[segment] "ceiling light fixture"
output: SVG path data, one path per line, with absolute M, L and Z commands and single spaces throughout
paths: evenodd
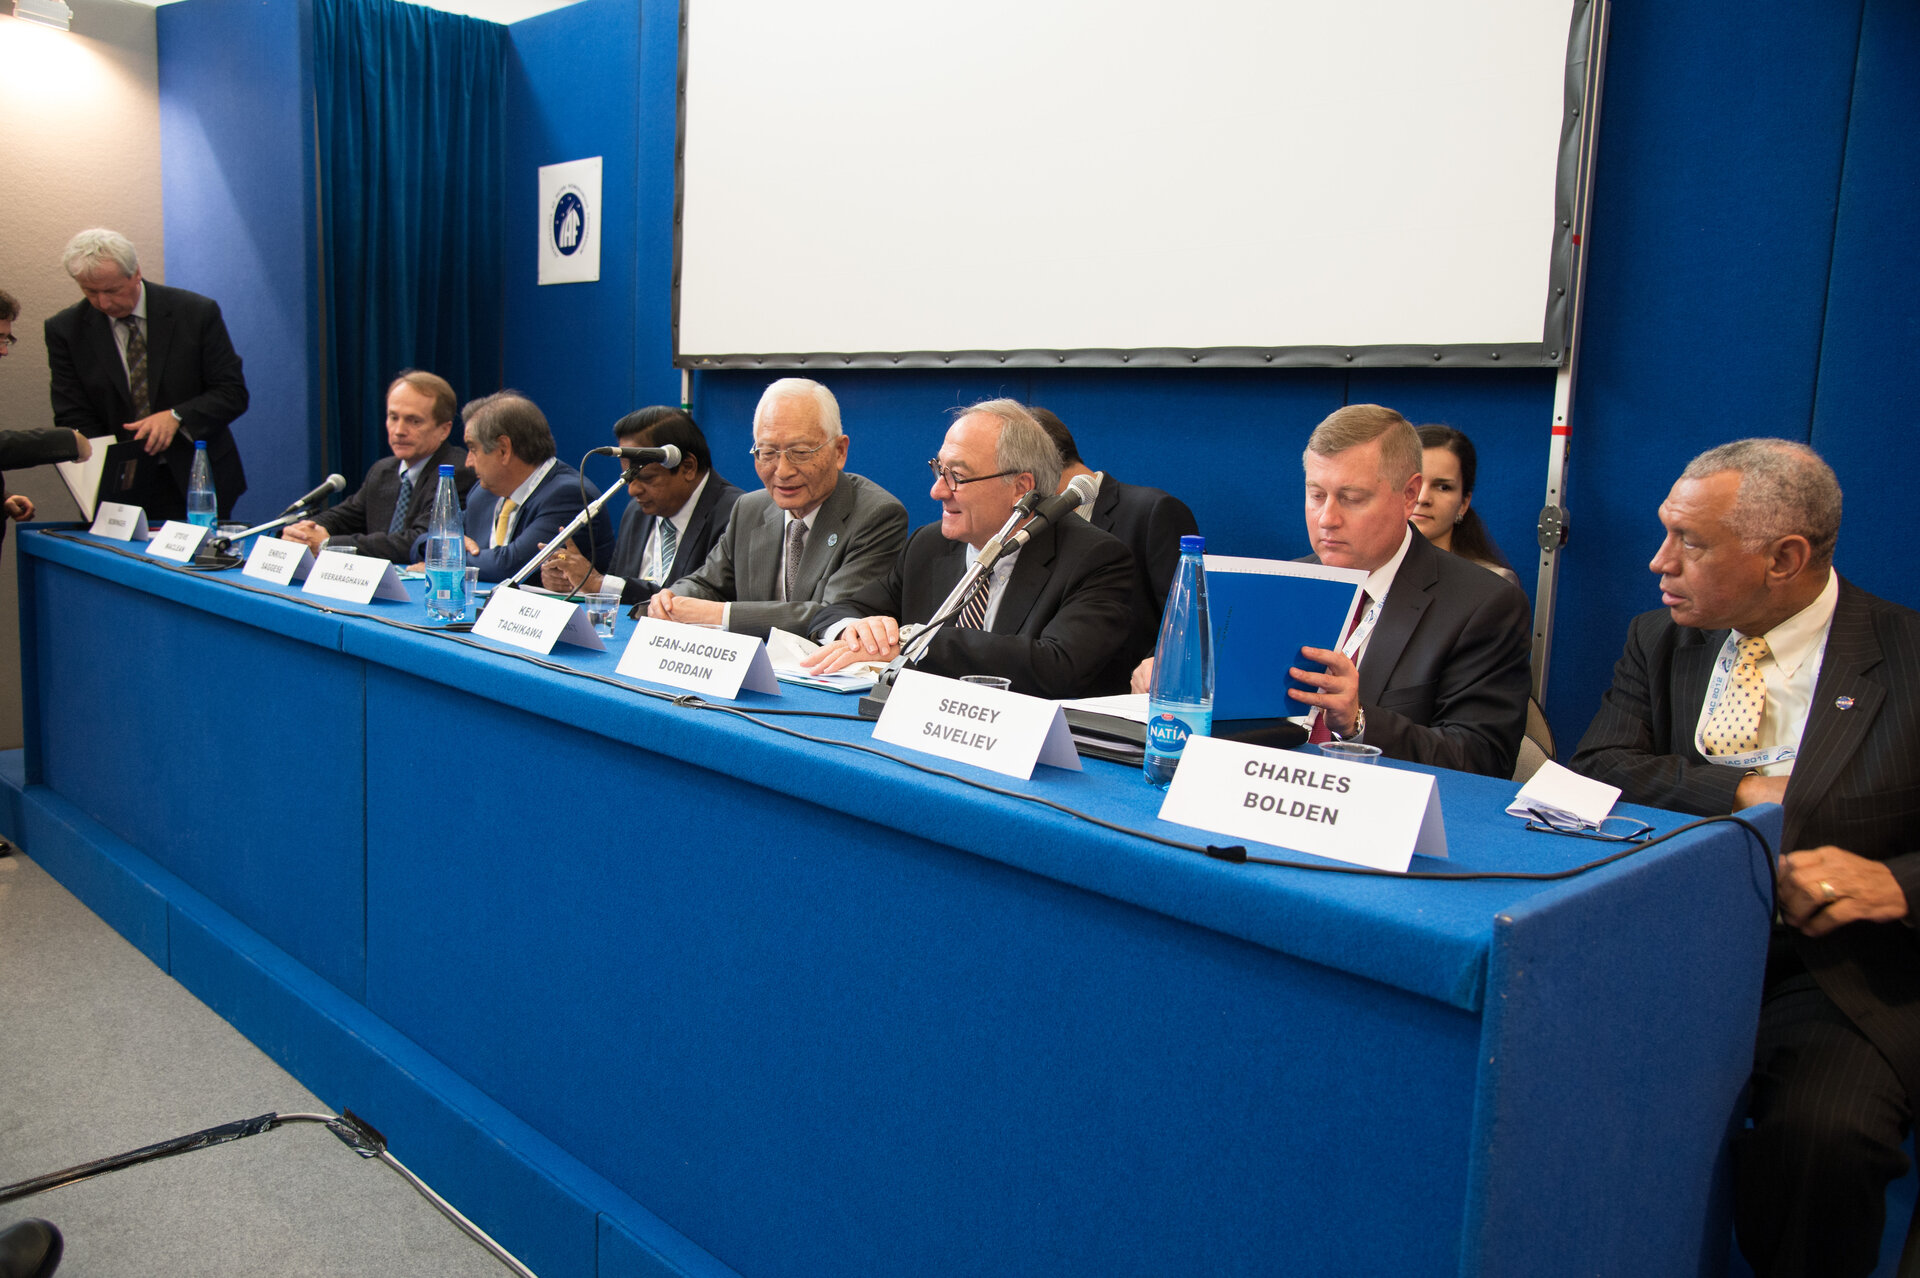
M 14 0 L 14 16 L 18 19 L 62 31 L 70 30 L 72 10 L 63 0 Z

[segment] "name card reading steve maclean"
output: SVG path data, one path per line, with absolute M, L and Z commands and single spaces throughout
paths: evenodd
M 1159 814 L 1162 820 L 1345 862 L 1404 873 L 1413 854 L 1447 857 L 1445 832 L 1435 780 L 1430 774 L 1334 760 L 1314 753 L 1280 750 L 1205 737 L 1190 737 Z

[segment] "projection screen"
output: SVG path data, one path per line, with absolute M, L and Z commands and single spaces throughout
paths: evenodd
M 1571 65 L 1590 5 L 1520 0 L 1193 0 L 1178 6 L 1132 0 L 968 0 L 963 5 L 864 0 L 684 0 L 674 293 L 675 361 L 682 367 L 1453 365 L 1538 366 L 1562 359 L 1581 69 Z

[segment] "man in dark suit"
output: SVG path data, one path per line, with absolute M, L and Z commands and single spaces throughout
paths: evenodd
M 5 494 L 5 471 L 64 461 L 85 460 L 91 456 L 91 445 L 86 437 L 73 430 L 54 428 L 0 431 L 0 509 L 5 513 L 0 519 L 0 541 L 4 540 L 7 520 L 31 520 L 35 513 L 34 502 L 24 494 Z M 9 355 L 16 340 L 12 332 L 12 325 L 19 315 L 19 304 L 12 295 L 0 288 L 0 359 Z
M 1525 727 L 1529 689 L 1530 613 L 1520 589 L 1464 559 L 1437 550 L 1408 522 L 1421 490 L 1422 448 L 1416 431 L 1398 412 L 1366 403 L 1339 409 L 1314 428 L 1304 455 L 1306 528 L 1320 563 L 1367 571 L 1364 604 L 1339 649 L 1301 648 L 1302 657 L 1325 666 L 1324 673 L 1293 667 L 1292 675 L 1320 691 L 1289 694 L 1314 710 L 1309 739 L 1362 741 L 1379 747 L 1387 757 L 1510 778 Z M 1144 692 L 1149 663 L 1135 671 L 1134 690 Z
M 1078 510 L 1084 519 L 1121 540 L 1133 555 L 1139 603 L 1135 608 L 1134 629 L 1127 649 L 1128 665 L 1153 653 L 1165 603 L 1179 560 L 1180 537 L 1199 533 L 1195 517 L 1185 503 L 1158 488 L 1124 483 L 1103 472 L 1092 470 L 1081 457 L 1074 437 L 1057 415 L 1044 408 L 1034 406 L 1029 410 L 1059 451 L 1062 459 L 1061 490 L 1077 476 L 1090 476 L 1097 484 L 1095 496 Z
M 1125 645 L 1131 627 L 1134 592 L 1132 558 L 1121 541 L 1072 516 L 1040 531 L 1021 550 L 1000 559 L 954 619 L 943 625 L 918 663 L 918 669 L 945 675 L 985 674 L 1007 677 L 1014 691 L 1053 699 L 1123 691 L 1129 663 Z M 808 668 L 824 674 L 861 661 L 890 661 L 940 606 L 991 537 L 1008 521 L 1018 500 L 1031 491 L 1057 491 L 1059 453 L 1023 405 L 1003 399 L 972 405 L 956 418 L 932 464 L 935 478 L 931 495 L 942 504 L 941 520 L 916 530 L 885 576 L 816 615 L 811 633 L 827 644 L 807 662 Z
M 556 591 L 618 592 L 622 603 L 639 608 L 663 585 L 700 569 L 722 534 L 741 490 L 714 472 L 707 439 L 689 414 L 676 407 L 652 406 L 625 415 L 613 427 L 617 445 L 629 448 L 678 447 L 681 463 L 671 471 L 657 462 L 629 464 L 627 489 L 632 499 L 622 519 L 608 572 L 596 572 L 581 551 L 578 537 L 542 565 L 543 586 Z
M 502 391 L 469 403 L 463 411 L 468 462 L 478 481 L 463 515 L 468 566 L 477 566 L 482 582 L 500 582 L 512 576 L 599 494 L 599 490 L 571 467 L 557 460 L 554 441 L 546 417 L 532 401 L 513 391 Z M 610 521 L 602 509 L 592 518 L 593 543 L 600 548 L 594 566 L 604 570 L 610 560 L 614 539 Z M 410 558 L 417 563 L 425 560 L 425 534 L 414 543 Z
M 844 471 L 850 444 L 842 429 L 837 401 L 826 387 L 808 379 L 790 378 L 771 383 L 754 412 L 752 457 L 765 489 L 739 498 L 719 542 L 699 569 L 656 593 L 648 604 L 649 616 L 691 624 L 718 624 L 734 632 L 766 637 L 774 627 L 803 635 L 821 608 L 838 602 L 884 573 L 906 538 L 906 510 L 890 493 L 864 477 Z
M 119 445 L 102 476 L 100 499 L 142 506 L 151 522 L 184 518 L 195 441 L 206 441 L 220 519 L 228 518 L 247 481 L 228 425 L 247 408 L 248 397 L 241 366 L 216 303 L 202 295 L 143 281 L 132 244 L 114 231 L 95 229 L 76 234 L 63 252 L 63 263 L 86 297 L 43 324 L 51 374 L 51 397 L 55 423 L 92 439 L 112 434 Z
M 1752 1128 L 1735 1143 L 1736 1215 L 1742 1247 L 1758 1275 L 1865 1275 L 1875 1269 L 1884 1219 L 1884 1188 L 1908 1167 L 1900 1147 L 1920 1081 L 1920 953 L 1908 908 L 1920 881 L 1920 708 L 1911 689 L 1920 678 L 1920 614 L 1871 596 L 1839 578 L 1830 565 L 1841 516 L 1841 490 L 1830 468 L 1804 444 L 1762 439 L 1723 445 L 1693 460 L 1658 511 L 1667 534 L 1649 567 L 1658 574 L 1665 608 L 1635 618 L 1602 705 L 1572 761 L 1574 769 L 1616 786 L 1632 802 L 1706 815 L 1783 802 L 1785 823 L 1777 874 L 1780 915 L 1769 952 L 1749 1108 Z
M 464 449 L 449 439 L 457 401 L 452 385 L 436 375 L 418 370 L 405 370 L 388 387 L 386 425 L 392 455 L 373 463 L 361 488 L 341 504 L 282 529 L 280 538 L 304 543 L 317 553 L 330 546 L 403 563 L 408 562 L 414 542 L 427 532 L 438 487 L 438 468 L 442 463 L 456 466 L 455 483 L 463 502 L 475 479 L 465 464 Z

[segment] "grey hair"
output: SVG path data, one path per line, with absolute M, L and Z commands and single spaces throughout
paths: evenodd
M 1376 439 L 1381 440 L 1381 472 L 1384 479 L 1397 490 L 1422 471 L 1424 461 L 1422 441 L 1413 426 L 1397 411 L 1373 403 L 1344 406 L 1329 415 L 1312 432 L 1303 456 L 1303 466 L 1308 453 L 1328 458 Z
M 810 379 L 798 378 L 784 378 L 775 381 L 766 388 L 755 409 L 752 425 L 756 433 L 777 402 L 784 400 L 804 400 L 814 404 L 816 420 L 829 442 L 843 434 L 839 406 L 830 390 L 823 385 Z
M 548 421 L 537 405 L 517 391 L 504 390 L 470 402 L 462 411 L 462 421 L 472 429 L 474 442 L 482 453 L 493 454 L 502 435 L 511 440 L 514 457 L 520 461 L 536 466 L 556 455 L 556 447 Z
M 955 421 L 977 414 L 995 418 L 1001 425 L 995 447 L 995 468 L 999 471 L 1031 474 L 1037 491 L 1046 496 L 1058 490 L 1063 463 L 1057 446 L 1025 406 L 1011 398 L 1000 398 L 974 404 L 955 411 Z M 1011 484 L 1013 477 L 1010 473 L 1002 482 Z
M 1809 445 L 1777 438 L 1748 438 L 1721 445 L 1697 456 L 1686 467 L 1681 478 L 1696 480 L 1727 472 L 1739 473 L 1740 483 L 1734 504 L 1725 521 L 1750 554 L 1779 538 L 1799 534 L 1808 540 L 1814 565 L 1830 564 L 1842 517 L 1842 491 L 1833 470 Z
M 131 277 L 139 268 L 136 252 L 132 243 L 124 236 L 107 228 L 91 228 L 74 235 L 62 251 L 62 263 L 69 275 L 76 279 L 102 265 L 111 264 L 119 268 L 123 275 Z

